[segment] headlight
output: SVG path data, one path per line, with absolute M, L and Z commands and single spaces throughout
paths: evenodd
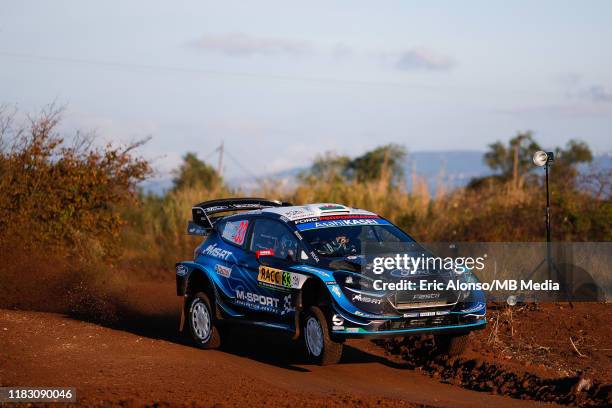
M 341 286 L 359 290 L 365 290 L 372 289 L 372 283 L 370 279 L 362 275 L 342 271 L 334 273 L 334 277 L 337 283 Z
M 459 276 L 459 282 L 462 283 L 466 283 L 468 284 L 473 283 L 477 283 L 478 281 L 477 277 L 470 271 L 472 270 L 467 270 Z M 464 300 L 466 299 L 470 296 L 471 292 L 469 288 L 470 285 L 466 285 L 468 289 L 461 291 L 461 296 L 463 301 Z

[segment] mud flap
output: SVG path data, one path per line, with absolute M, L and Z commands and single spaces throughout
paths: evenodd
M 185 301 L 186 297 L 184 296 L 182 297 L 181 306 L 180 317 L 179 328 L 179 332 L 182 332 L 184 328 L 185 318 Z
M 299 291 L 297 297 L 296 295 L 294 318 L 294 333 L 292 337 L 292 340 L 297 340 L 299 337 L 301 332 L 300 325 L 300 316 L 302 309 L 302 295 L 301 291 Z

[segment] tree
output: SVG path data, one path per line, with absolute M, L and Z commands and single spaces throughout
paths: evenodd
M 577 166 L 582 163 L 591 162 L 593 158 L 591 150 L 585 142 L 572 139 L 567 142 L 565 148 L 556 147 L 555 154 L 554 170 L 555 176 L 552 181 L 557 184 L 557 187 L 568 188 L 574 188 L 578 173 Z
M 328 182 L 341 182 L 347 180 L 347 170 L 351 160 L 348 156 L 338 155 L 332 152 L 327 152 L 324 154 L 316 157 L 311 166 L 307 171 L 302 172 L 299 176 L 303 181 L 314 180 L 320 180 Z
M 344 182 L 349 181 L 366 182 L 380 179 L 381 177 L 388 176 L 392 183 L 397 183 L 403 179 L 403 163 L 405 158 L 406 152 L 403 146 L 392 144 L 378 147 L 359 156 L 353 159 L 343 155 L 339 155 L 329 152 L 322 156 L 317 157 L 309 169 L 300 175 L 301 180 L 310 181 L 320 180 L 328 182 Z
M 485 163 L 493 170 L 499 172 L 494 175 L 471 180 L 468 186 L 470 188 L 479 188 L 483 186 L 512 180 L 515 187 L 520 188 L 524 184 L 526 175 L 536 169 L 532 160 L 534 153 L 539 150 L 543 150 L 538 143 L 534 140 L 532 132 L 528 131 L 517 134 L 514 138 L 510 139 L 507 145 L 499 141 L 489 145 L 489 149 L 484 156 Z M 558 147 L 554 149 L 555 154 L 553 182 L 564 188 L 573 188 L 578 173 L 577 168 L 578 164 L 592 161 L 592 152 L 585 142 L 571 139 L 564 148 Z
M 179 168 L 174 171 L 175 177 L 173 180 L 174 185 L 173 190 L 175 191 L 187 188 L 199 188 L 212 189 L 218 187 L 222 182 L 221 178 L 213 168 L 213 167 L 198 159 L 196 153 L 188 152 L 183 157 L 183 162 Z
M 533 168 L 532 157 L 534 152 L 541 149 L 540 145 L 534 141 L 532 131 L 518 132 L 518 134 L 509 140 L 508 145 L 504 145 L 501 140 L 489 145 L 489 149 L 484 156 L 484 161 L 492 170 L 500 172 L 499 177 L 505 181 L 512 179 L 515 186 L 520 187 L 523 183 L 525 174 Z
M 350 161 L 347 169 L 351 179 L 361 182 L 365 182 L 380 179 L 386 172 L 389 176 L 391 181 L 395 184 L 403 179 L 403 165 L 406 154 L 405 147 L 394 144 L 389 144 L 384 146 L 378 147 Z

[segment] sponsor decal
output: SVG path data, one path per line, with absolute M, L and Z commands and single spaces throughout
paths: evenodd
M 245 291 L 240 289 L 236 289 L 236 303 L 243 306 L 247 307 L 253 310 L 260 311 L 275 313 L 279 313 L 278 305 L 279 303 L 279 299 L 274 297 L 267 296 Z
M 295 220 L 295 224 L 301 224 L 311 222 L 319 221 L 319 217 L 309 217 L 311 218 L 306 218 Z
M 283 308 L 280 313 L 280 315 L 284 315 L 293 312 L 295 312 L 295 308 L 292 303 L 292 298 L 291 294 L 289 294 L 283 297 Z
M 263 256 L 274 256 L 274 250 L 270 249 L 265 249 L 263 250 L 257 250 L 256 253 L 256 258 L 258 259 Z
M 215 269 L 216 273 L 224 277 L 228 278 L 231 276 L 232 268 L 220 264 L 216 264 L 215 267 Z
M 301 224 L 297 224 L 296 226 L 300 231 L 312 229 L 338 227 L 355 226 L 378 225 L 389 225 L 390 223 L 384 219 L 376 218 L 345 218 L 341 219 L 333 220 L 328 220 L 309 222 Z
M 186 266 L 182 265 L 177 265 L 176 268 L 176 274 L 179 276 L 184 276 L 188 273 L 188 269 Z
M 318 219 L 321 220 L 328 220 L 347 219 L 371 219 L 380 218 L 376 215 L 356 214 L 353 215 L 347 214 L 345 215 L 334 215 L 322 216 Z
M 317 255 L 313 249 L 311 252 L 310 250 L 310 254 L 313 259 L 318 263 L 320 260 L 318 256 Z
M 293 220 L 295 224 L 302 224 L 312 222 L 331 220 L 356 219 L 375 219 L 380 218 L 376 215 L 372 214 L 345 214 L 341 215 L 329 215 L 317 217 L 310 217 Z
M 207 213 L 217 211 L 221 211 L 229 209 L 229 207 L 227 206 L 216 206 L 212 207 L 209 207 L 204 209 L 205 212 Z
M 337 297 L 339 298 L 342 297 L 342 294 L 339 286 L 337 285 L 333 285 L 331 289 L 333 294 Z
M 319 209 L 323 211 L 340 210 L 344 210 L 347 208 L 343 206 L 336 204 L 326 204 L 324 205 L 319 207 Z
M 232 205 L 232 207 L 237 208 L 259 208 L 261 205 L 257 203 L 242 203 L 238 204 Z
M 344 318 L 341 316 L 337 314 L 335 314 L 332 316 L 332 320 L 333 326 L 342 326 L 344 322 Z
M 382 303 L 382 299 L 369 297 L 361 294 L 356 294 L 352 296 L 352 301 L 358 301 L 363 303 L 376 304 L 380 305 Z
M 433 312 L 435 311 L 416 313 L 417 312 L 409 313 L 404 313 L 403 316 L 405 318 L 414 318 L 421 317 L 440 316 L 447 315 L 451 312 L 447 310 L 445 311 L 441 311 Z
M 344 226 L 376 225 L 377 221 L 374 219 L 342 219 L 338 220 L 334 220 L 324 221 L 315 222 L 315 228 L 341 227 Z
M 219 247 L 217 247 L 217 243 L 215 243 L 210 245 L 205 249 L 204 249 L 202 253 L 216 258 L 224 260 L 229 260 L 227 259 L 234 254 L 231 251 L 223 249 Z
M 282 270 L 265 266 L 259 266 L 258 281 L 262 283 L 278 287 L 293 289 L 300 289 L 307 277 L 307 276 L 292 272 Z
M 315 216 L 315 213 L 309 210 L 307 210 L 303 208 L 295 208 L 297 209 L 293 209 L 283 212 L 283 215 L 289 219 L 289 220 L 293 221 L 297 219 L 311 217 Z
M 413 297 L 414 300 L 428 300 L 437 299 L 440 297 L 440 293 L 430 293 L 426 294 L 415 294 Z
M 333 325 L 332 330 L 336 331 L 340 330 L 344 330 L 346 328 L 343 326 L 334 326 Z

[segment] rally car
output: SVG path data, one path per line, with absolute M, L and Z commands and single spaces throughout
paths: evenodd
M 193 261 L 177 262 L 176 267 L 177 295 L 185 300 L 179 329 L 189 334 L 195 344 L 202 348 L 217 348 L 221 343 L 221 335 L 228 324 L 242 323 L 288 332 L 294 340 L 302 339 L 309 357 L 320 365 L 337 363 L 340 359 L 345 339 L 353 337 L 389 337 L 434 334 L 437 348 L 445 353 L 458 354 L 465 348 L 468 333 L 486 325 L 484 294 L 479 291 L 427 290 L 389 290 L 389 284 L 383 290 L 372 283 L 379 277 L 389 283 L 423 278 L 440 281 L 454 278 L 445 270 L 412 271 L 411 275 L 394 270 L 384 276 L 372 275 L 372 263 L 364 248 L 382 246 L 388 243 L 418 245 L 411 237 L 387 220 L 371 212 L 336 204 L 325 203 L 295 206 L 285 202 L 256 198 L 234 198 L 202 202 L 192 208 L 193 220 L 188 223 L 188 234 L 204 236 L 203 242 L 195 249 Z M 460 279 L 468 279 L 470 274 L 465 272 Z

